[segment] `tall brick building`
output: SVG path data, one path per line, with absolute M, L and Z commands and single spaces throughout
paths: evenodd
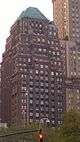
M 64 66 L 63 70 L 64 70 L 65 79 L 66 89 L 66 109 L 69 110 L 73 108 L 80 109 L 80 75 L 80 1 L 78 0 L 52 0 L 53 4 L 53 17 L 56 24 L 58 28 L 58 31 L 59 37 L 61 41 L 62 51 L 62 57 Z
M 62 115 L 65 110 L 65 95 L 63 68 L 61 56 L 61 49 L 58 37 L 58 34 L 57 29 L 54 23 L 55 22 L 51 22 L 36 8 L 29 7 L 27 10 L 23 11 L 19 17 L 11 28 L 10 32 L 10 36 L 7 38 L 6 43 L 5 51 L 3 55 L 1 72 L 2 74 L 2 85 L 1 83 L 2 91 L 2 98 L 1 96 L 2 102 L 2 120 L 3 122 L 14 123 L 20 123 L 20 124 L 27 121 L 28 122 L 38 122 L 46 118 L 53 126 L 62 124 Z
M 66 96 L 66 109 L 67 111 L 73 108 L 74 110 L 74 108 L 80 110 L 80 50 L 79 45 L 75 44 L 77 43 L 73 41 L 64 41 L 64 40 L 60 42 L 61 44 L 61 50 L 62 54 L 61 54 L 63 62 L 63 68 L 65 79 Z

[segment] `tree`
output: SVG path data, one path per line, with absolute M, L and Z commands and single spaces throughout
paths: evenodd
M 26 131 L 30 130 L 34 130 L 42 128 L 43 138 L 43 142 L 70 142 L 80 142 L 80 112 L 79 112 L 75 110 L 71 110 L 71 111 L 65 113 L 63 117 L 63 125 L 59 127 L 53 128 L 49 126 L 46 126 L 34 123 L 28 124 L 27 123 L 25 127 L 13 127 L 5 129 L 1 129 L 0 131 L 0 135 L 4 134 L 8 134 L 16 132 L 23 132 L 25 128 Z M 29 142 L 38 142 L 39 140 L 39 130 L 38 132 L 32 133 L 21 133 L 20 135 L 16 134 L 14 137 L 14 135 L 10 137 L 7 137 L 2 140 L 1 138 L 0 141 L 1 142 L 24 142 L 22 141 Z
M 61 128 L 60 127 L 61 136 L 64 140 L 64 142 L 80 142 L 80 112 L 76 110 L 70 110 L 70 111 L 65 113 L 64 116 L 63 124 Z

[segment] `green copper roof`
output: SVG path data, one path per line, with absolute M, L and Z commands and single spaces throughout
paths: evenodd
M 24 11 L 22 12 L 18 19 L 24 18 L 24 17 L 28 18 L 32 18 L 42 20 L 47 20 L 48 22 L 48 20 L 38 9 L 33 7 L 30 7 L 28 8 Z

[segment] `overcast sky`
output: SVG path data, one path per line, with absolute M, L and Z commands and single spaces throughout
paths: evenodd
M 24 10 L 28 7 L 31 6 L 39 8 L 42 13 L 43 11 L 43 13 L 48 19 L 52 20 L 52 0 L 1 0 L 0 3 L 0 63 L 2 58 L 2 53 L 4 52 L 6 39 L 8 37 L 10 28 L 13 23 L 14 23 L 17 18 L 21 13 Z

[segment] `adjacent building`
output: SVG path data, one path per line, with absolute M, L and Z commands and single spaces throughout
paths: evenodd
M 61 43 L 61 50 L 62 54 L 61 54 L 63 62 L 63 68 L 65 79 L 65 83 L 66 93 L 65 91 L 66 97 L 66 110 L 69 111 L 71 109 L 78 109 L 79 111 L 80 107 L 80 51 L 79 46 L 75 43 L 77 42 L 71 41 L 65 40 L 65 41 L 63 40 L 59 43 Z
M 80 1 L 78 0 L 52 0 L 53 4 L 53 17 L 56 24 L 58 28 L 58 33 L 60 40 L 61 44 L 61 48 L 63 64 L 64 65 L 63 67 L 65 78 L 66 97 L 66 109 L 67 111 L 71 109 L 78 109 L 80 108 L 80 104 L 79 100 L 80 96 L 80 62 Z
M 53 14 L 54 20 L 57 26 L 59 31 L 59 35 L 60 39 L 64 39 L 67 38 L 71 40 L 78 41 L 76 42 L 80 43 L 80 1 L 78 0 L 52 0 L 53 4 Z
M 75 79 L 80 78 L 80 50 L 79 45 L 75 44 L 77 43 L 73 41 L 63 40 L 62 40 L 60 41 L 61 45 L 61 50 L 62 54 L 61 54 L 63 62 L 64 67 L 63 65 L 63 67 L 64 73 L 67 79 L 68 78 L 77 78 Z
M 80 79 L 77 79 L 73 78 L 71 79 L 67 79 L 66 82 L 66 110 L 68 111 L 72 109 L 80 111 Z
M 23 11 L 14 24 L 11 28 L 10 32 L 10 36 L 7 38 L 6 43 L 5 51 L 3 54 L 2 65 L 1 70 L 2 76 L 1 74 L 2 80 L 1 86 L 2 88 L 1 92 L 2 106 L 2 121 L 4 122 L 21 124 L 27 122 L 39 122 L 45 119 L 46 119 L 54 126 L 62 124 L 62 119 L 63 121 L 62 115 L 65 110 L 65 91 L 64 78 L 63 65 L 61 55 L 61 49 L 60 42 L 59 42 L 57 29 L 54 23 L 49 21 L 37 8 L 29 7 L 27 10 Z

